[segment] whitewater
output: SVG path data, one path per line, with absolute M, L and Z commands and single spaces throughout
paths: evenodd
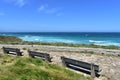
M 0 33 L 1 36 L 15 36 L 21 38 L 22 40 L 36 42 L 59 42 L 66 43 L 81 44 L 89 44 L 100 45 L 109 46 L 111 45 L 116 46 L 120 46 L 120 33 L 103 33 L 87 32 L 28 32 L 30 33 L 26 32 L 24 32 L 19 33 Z

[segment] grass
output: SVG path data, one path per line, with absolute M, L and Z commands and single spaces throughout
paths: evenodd
M 17 37 L 11 36 L 0 36 L 0 43 L 11 42 L 15 43 L 19 42 L 23 42 L 23 40 Z
M 84 47 L 93 48 L 97 48 L 110 49 L 120 49 L 120 47 L 118 46 L 112 46 L 114 45 L 108 46 L 103 46 L 91 44 L 77 44 L 67 43 L 53 42 L 25 42 L 22 44 L 33 45 L 44 45 L 57 46 L 62 46 L 75 47 Z
M 78 74 L 66 69 L 63 67 L 58 66 L 58 65 L 47 63 L 39 59 L 35 59 L 28 57 L 29 58 L 25 57 L 18 57 L 6 55 L 0 55 L 0 80 L 92 80 L 91 78 L 83 76 L 83 75 Z
M 23 48 L 23 50 L 27 50 L 27 48 Z

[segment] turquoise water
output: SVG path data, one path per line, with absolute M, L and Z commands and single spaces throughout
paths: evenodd
M 70 43 L 85 44 L 92 44 L 99 45 L 103 45 L 110 46 L 108 45 L 120 46 L 120 33 L 91 33 L 87 32 L 81 33 L 71 32 L 73 33 L 68 32 L 70 33 L 64 33 L 66 32 L 62 33 L 63 32 L 59 33 L 54 32 L 56 33 L 50 33 L 46 32 L 48 33 L 0 33 L 0 35 L 12 36 L 16 36 L 26 41 L 41 42 L 59 42 Z

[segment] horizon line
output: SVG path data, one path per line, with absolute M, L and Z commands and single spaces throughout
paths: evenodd
M 101 32 L 103 31 L 96 31 L 98 32 L 92 31 L 87 31 L 89 32 L 85 31 L 75 31 L 77 32 L 73 31 L 52 31 L 54 32 L 50 31 L 46 32 L 48 31 L 38 31 L 40 32 L 36 31 L 37 32 L 33 31 L 22 31 L 24 32 L 20 31 L 14 32 L 15 31 L 11 32 L 0 32 L 1 33 L 120 33 L 120 32 L 116 32 L 108 31 L 104 32 L 106 31 Z

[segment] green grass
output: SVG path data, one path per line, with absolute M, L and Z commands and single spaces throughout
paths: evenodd
M 27 48 L 23 48 L 23 50 L 27 50 Z
M 66 69 L 63 67 L 58 66 L 58 65 L 47 63 L 39 59 L 35 59 L 28 57 L 29 58 L 25 57 L 18 57 L 6 55 L 0 55 L 0 80 L 92 80 L 91 78 L 83 76 L 83 75 L 78 74 Z

